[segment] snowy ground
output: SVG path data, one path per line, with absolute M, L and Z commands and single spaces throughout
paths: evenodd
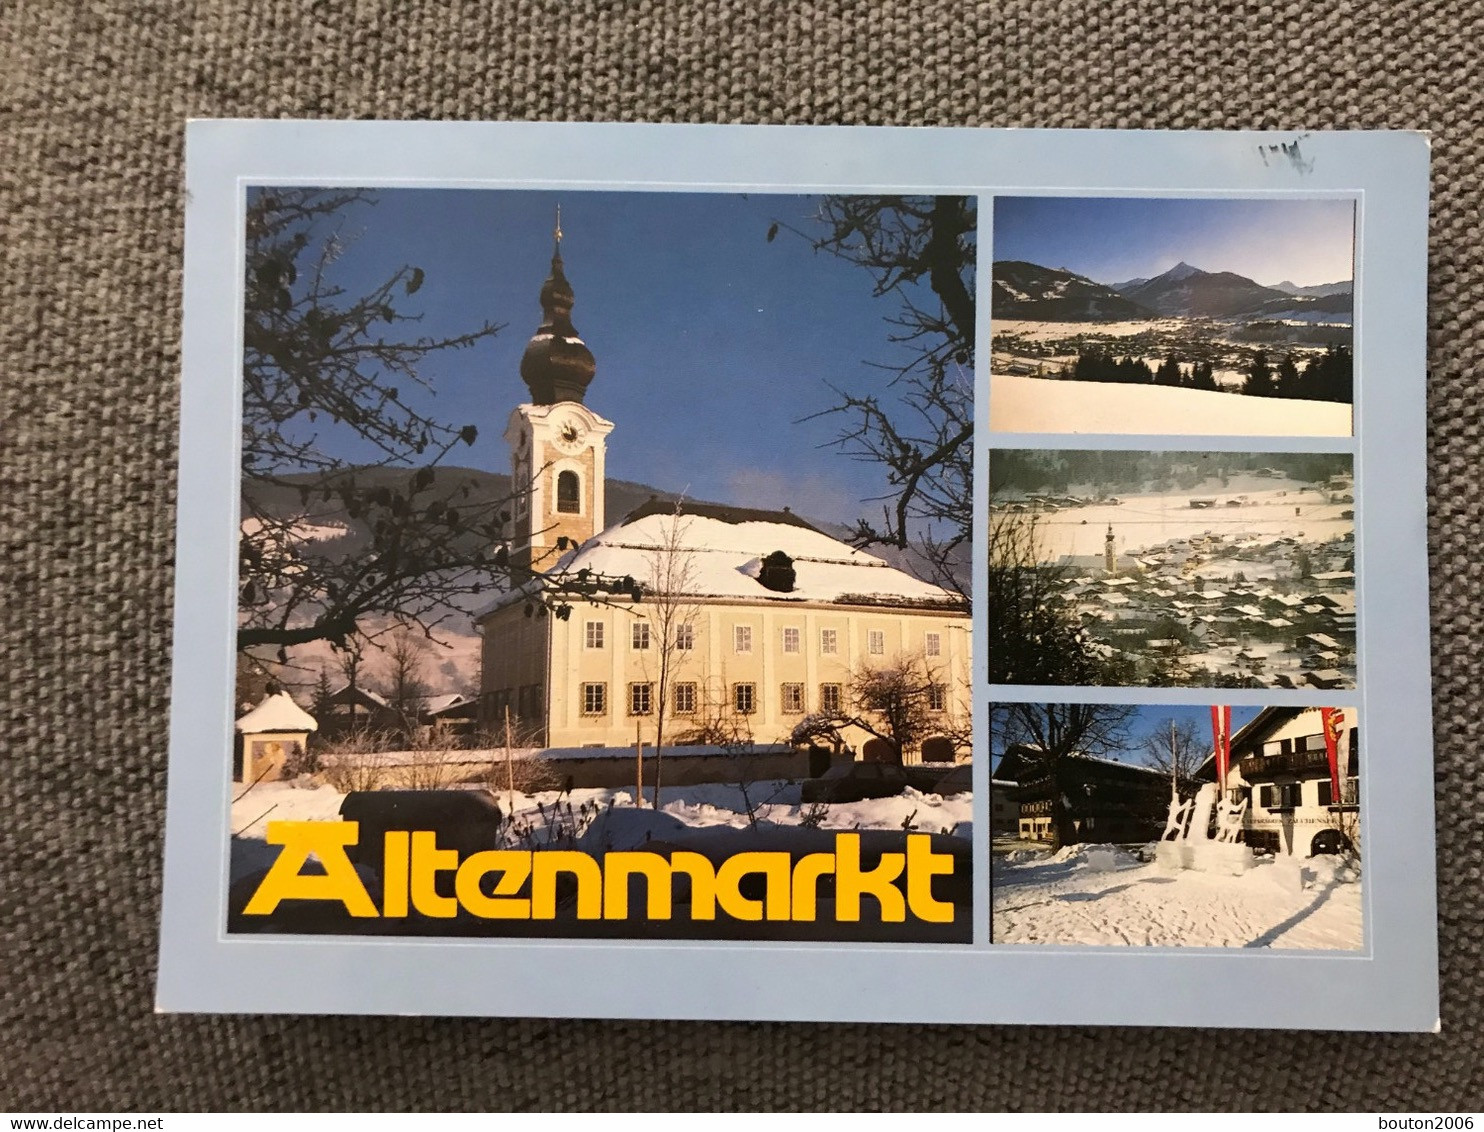
M 1296 864 L 1263 859 L 1246 874 L 1237 876 L 1191 871 L 1167 872 L 1120 849 L 1113 851 L 1114 868 L 1102 869 L 1089 862 L 1089 850 L 1110 847 L 1072 846 L 1054 854 L 1042 849 L 1019 849 L 993 857 L 993 939 L 995 943 L 1268 948 L 1318 950 L 1357 950 L 1363 947 L 1362 885 L 1357 874 L 1332 857 L 1318 857 Z M 1302 868 L 1302 888 L 1294 875 Z
M 1032 515 L 1040 539 L 1043 558 L 1054 560 L 1064 554 L 1102 555 L 1108 524 L 1114 526 L 1118 553 L 1138 554 L 1148 548 L 1174 540 L 1219 533 L 1228 542 L 1245 536 L 1292 537 L 1304 543 L 1321 543 L 1341 538 L 1354 530 L 1354 518 L 1341 518 L 1343 511 L 1353 511 L 1355 503 L 1329 503 L 1325 493 L 1313 485 L 1288 480 L 1235 474 L 1224 485 L 1212 478 L 1190 489 L 1157 494 L 1119 495 L 1119 504 L 1100 504 Z M 1220 503 L 1245 496 L 1240 507 L 1191 508 L 1191 498 L 1216 498 Z M 1260 575 L 1256 563 L 1233 561 L 1222 563 L 1226 569 L 1244 570 L 1252 579 Z
M 599 788 L 574 790 L 564 796 L 553 790 L 532 795 L 515 792 L 512 828 L 527 828 L 535 840 L 554 835 L 554 808 L 571 808 L 583 830 L 577 844 L 591 851 L 631 849 L 650 839 L 664 840 L 701 831 L 743 830 L 753 828 L 776 830 L 798 827 L 813 808 L 800 803 L 800 785 L 776 780 L 748 784 L 746 794 L 736 785 L 703 785 L 663 789 L 661 811 L 635 806 L 632 791 Z M 337 820 L 343 795 L 327 785 L 309 786 L 275 782 L 259 784 L 232 803 L 233 881 L 267 866 L 277 852 L 266 845 L 266 826 L 269 821 Z M 907 788 L 902 794 L 886 798 L 828 805 L 819 811 L 818 828 L 825 830 L 904 830 L 949 835 L 967 840 L 972 838 L 973 800 L 968 793 L 944 798 Z M 496 795 L 503 813 L 510 811 L 510 797 L 503 791 Z M 753 809 L 752 820 L 748 815 L 748 799 Z
M 1230 435 L 1311 436 L 1351 436 L 1351 405 L 1341 403 L 1245 396 L 1240 394 L 1144 385 L 1075 381 L 998 373 L 990 377 L 990 428 L 997 432 Z

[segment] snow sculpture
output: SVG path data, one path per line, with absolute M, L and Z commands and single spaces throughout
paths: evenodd
M 1202 784 L 1192 803 L 1192 810 L 1187 836 L 1187 841 L 1204 842 L 1208 840 L 1212 814 L 1216 807 L 1219 789 L 1215 782 Z
M 1216 782 L 1203 785 L 1197 796 L 1198 826 L 1202 836 L 1193 846 L 1191 867 L 1201 871 L 1230 873 L 1236 875 L 1246 872 L 1253 864 L 1251 849 L 1237 840 L 1247 803 L 1231 804 L 1220 797 L 1221 791 Z M 1216 819 L 1216 833 L 1213 840 L 1207 834 L 1213 811 Z
M 1156 864 L 1167 870 L 1192 869 L 1203 871 L 1242 874 L 1253 866 L 1251 849 L 1238 841 L 1247 802 L 1231 803 L 1221 799 L 1218 784 L 1206 782 L 1191 800 L 1180 802 L 1173 794 L 1165 830 L 1156 849 Z M 1209 831 L 1214 813 L 1216 829 L 1214 839 Z
M 1160 868 L 1172 871 L 1187 867 L 1188 848 L 1185 844 L 1191 800 L 1180 800 L 1175 784 L 1172 779 L 1171 799 L 1165 828 L 1156 847 L 1155 862 Z
M 1184 839 L 1186 831 L 1186 822 L 1189 816 L 1190 800 L 1181 800 L 1172 788 L 1172 793 L 1166 825 L 1160 839 L 1162 841 L 1176 841 Z
M 1237 843 L 1243 827 L 1243 822 L 1249 802 L 1244 798 L 1239 804 L 1223 800 L 1218 806 L 1216 840 L 1219 842 L 1233 844 Z

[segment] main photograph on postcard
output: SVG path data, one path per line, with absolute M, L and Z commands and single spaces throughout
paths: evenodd
M 993 431 L 1020 433 L 1093 433 L 1349 437 L 1352 432 L 1353 370 L 1352 351 L 1355 201 L 1306 197 L 1235 198 L 1014 196 L 995 198 L 991 316 L 993 325 L 990 421 Z
M 968 198 L 253 187 L 246 194 L 237 708 L 232 763 L 229 932 L 967 942 L 971 940 L 970 597 L 976 204 Z

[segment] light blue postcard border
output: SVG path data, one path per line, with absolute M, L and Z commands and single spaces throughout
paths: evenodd
M 184 319 L 173 682 L 158 1011 L 342 1013 L 851 1021 L 1061 1023 L 1428 1031 L 1438 1019 L 1425 485 L 1425 334 L 1428 144 L 1422 134 L 1078 131 L 594 124 L 201 121 L 187 127 Z M 973 945 L 783 944 L 229 937 L 224 932 L 234 649 L 242 191 L 250 182 L 684 191 L 965 193 L 980 196 L 980 258 L 991 255 L 990 196 L 1051 194 L 1356 195 L 1366 220 L 1358 227 L 1356 440 L 1359 691 L 1330 697 L 1360 704 L 1365 732 L 1365 950 L 1355 953 L 1207 949 L 990 946 L 988 939 L 988 818 L 975 822 L 976 939 Z M 975 493 L 987 497 L 986 450 L 998 446 L 1295 449 L 1301 441 L 989 436 L 986 388 L 989 303 L 980 298 Z M 975 796 L 988 808 L 987 697 L 976 694 Z M 1100 689 L 1089 696 L 1147 703 L 1196 702 L 1188 689 Z M 977 689 L 986 674 L 982 606 L 975 613 Z M 1351 444 L 1331 438 L 1311 450 L 1347 451 Z M 986 259 L 977 276 L 982 297 L 990 284 Z M 1054 688 L 1039 698 L 1077 698 Z

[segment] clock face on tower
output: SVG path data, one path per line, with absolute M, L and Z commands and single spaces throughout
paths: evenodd
M 586 429 L 582 421 L 574 417 L 563 417 L 556 422 L 554 446 L 567 454 L 575 454 L 583 447 L 586 435 Z

